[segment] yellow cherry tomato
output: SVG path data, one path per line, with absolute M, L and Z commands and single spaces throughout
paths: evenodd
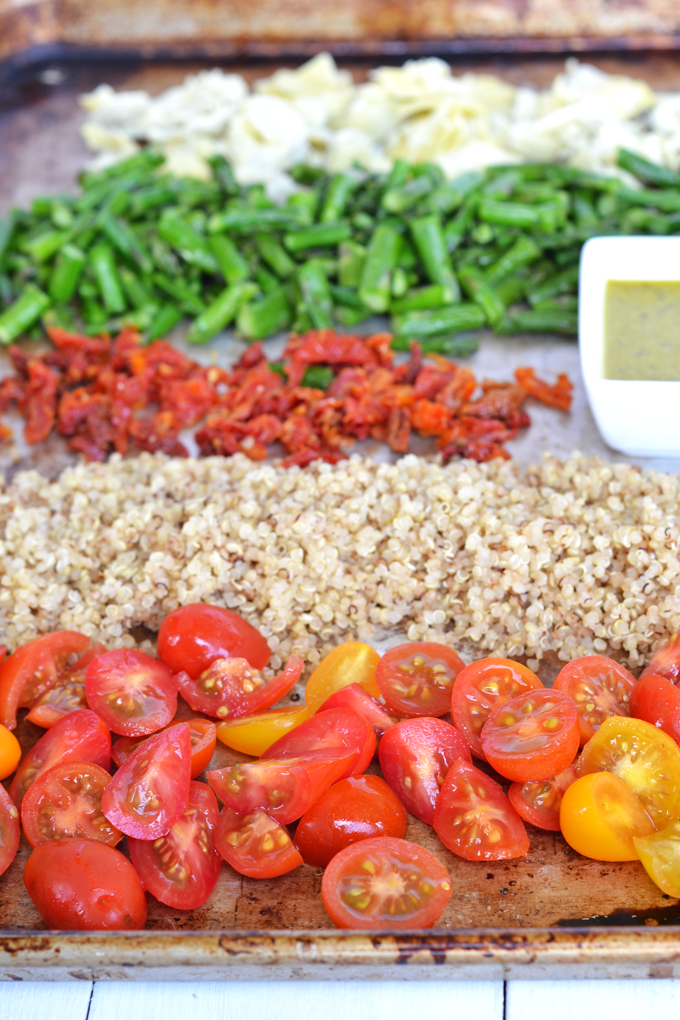
M 640 801 L 621 778 L 608 772 L 598 772 L 583 776 L 565 790 L 560 810 L 560 825 L 563 836 L 572 848 L 584 856 L 601 861 L 624 861 L 637 860 L 638 856 L 633 841 L 634 837 L 649 835 L 654 829 L 653 823 Z
M 225 744 L 231 748 L 246 754 L 258 757 L 265 753 L 272 744 L 286 733 L 295 728 L 311 716 L 307 705 L 272 710 L 235 719 L 231 721 L 222 723 L 217 726 L 217 736 Z
M 680 820 L 675 819 L 663 829 L 649 835 L 633 838 L 637 853 L 650 878 L 664 893 L 675 898 L 680 898 Z
M 660 829 L 680 813 L 680 750 L 674 740 L 660 729 L 640 719 L 612 716 L 604 721 L 600 728 L 584 747 L 578 767 L 581 775 L 603 771 L 608 771 L 621 778 L 640 800 L 654 823 L 655 828 Z
M 305 700 L 313 715 L 332 694 L 353 683 L 359 683 L 373 698 L 380 699 L 381 695 L 375 679 L 376 668 L 381 658 L 373 648 L 362 642 L 350 641 L 340 645 L 327 655 L 312 673 L 305 690 Z
M 21 748 L 17 739 L 4 725 L 0 724 L 0 781 L 8 777 L 16 770 L 21 758 Z

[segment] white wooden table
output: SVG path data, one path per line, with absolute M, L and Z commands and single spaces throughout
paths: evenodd
M 676 1015 L 680 1004 L 680 980 L 528 982 L 312 982 L 216 983 L 62 982 L 0 983 L 0 1019 L 5 1020 L 194 1020 L 316 1020 L 474 1020 L 598 1020 L 613 1015 L 642 1019 Z

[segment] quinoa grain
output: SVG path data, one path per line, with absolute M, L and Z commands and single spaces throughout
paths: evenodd
M 408 455 L 392 466 L 354 457 L 333 466 L 318 461 L 303 470 L 253 462 L 243 456 L 186 460 L 144 455 L 69 468 L 54 482 L 28 471 L 0 488 L 0 637 L 11 649 L 42 632 L 75 628 L 110 647 L 137 644 L 130 631 L 142 624 L 155 633 L 165 615 L 179 605 L 208 601 L 234 609 L 263 631 L 273 651 L 271 666 L 276 670 L 293 651 L 313 665 L 336 644 L 351 637 L 371 642 L 387 630 L 404 632 L 410 640 L 445 640 L 474 647 L 474 655 L 527 656 L 534 667 L 550 652 L 565 660 L 612 650 L 636 669 L 680 626 L 680 478 L 575 454 L 566 462 L 546 455 L 540 466 L 523 473 L 510 461 L 440 463 Z

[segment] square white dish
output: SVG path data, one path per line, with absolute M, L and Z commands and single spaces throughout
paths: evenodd
M 588 398 L 595 420 L 605 442 L 614 449 L 633 456 L 664 457 L 680 455 L 680 381 L 617 380 L 604 378 L 604 327 L 605 295 L 608 281 L 680 281 L 680 237 L 629 236 L 592 238 L 584 245 L 581 256 L 579 295 L 579 342 L 581 366 Z

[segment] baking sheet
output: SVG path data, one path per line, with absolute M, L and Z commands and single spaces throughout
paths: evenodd
M 464 861 L 445 851 L 430 826 L 411 818 L 407 837 L 430 848 L 441 858 L 451 873 L 454 893 L 435 933 L 361 934 L 330 931 L 320 895 L 321 871 L 307 866 L 277 880 L 257 881 L 238 876 L 225 864 L 214 894 L 202 908 L 185 914 L 150 900 L 148 932 L 129 934 L 60 935 L 48 932 L 23 888 L 22 871 L 30 849 L 24 839 L 16 860 L 0 881 L 0 979 L 153 979 L 374 978 L 680 977 L 680 906 L 654 886 L 637 863 L 603 864 L 573 854 L 559 835 L 531 829 L 531 854 L 519 860 L 477 864 Z M 27 204 L 35 195 L 69 188 L 86 155 L 77 130 L 82 115 L 75 102 L 78 93 L 106 79 L 118 87 L 144 87 L 155 93 L 182 78 L 186 70 L 175 65 L 74 69 L 53 65 L 40 77 L 18 84 L 0 120 L 0 214 L 14 204 Z M 480 377 L 510 378 L 515 367 L 527 363 L 549 380 L 565 370 L 575 383 L 575 404 L 569 416 L 535 404 L 529 407 L 534 425 L 508 447 L 522 464 L 534 462 L 546 451 L 567 457 L 573 450 L 613 457 L 599 437 L 587 407 L 574 341 L 536 337 L 497 338 L 484 334 L 479 352 L 467 361 Z M 47 445 L 32 450 L 20 441 L 0 454 L 0 468 L 7 474 L 31 465 L 51 476 L 73 459 L 58 436 Z M 207 348 L 184 348 L 196 358 L 226 362 L 236 357 L 243 346 L 227 333 Z M 560 65 L 546 60 L 534 66 L 512 65 L 513 79 L 542 84 Z M 41 731 L 24 721 L 17 732 L 25 748 L 31 746 Z M 211 766 L 219 768 L 242 757 L 220 745 Z M 667 88 L 680 88 L 680 62 L 665 67 Z M 663 470 L 680 469 L 679 461 L 640 461 Z M 266 342 L 272 358 L 285 338 Z M 649 78 L 659 87 L 659 68 L 650 66 Z M 368 452 L 388 456 L 383 448 L 367 446 Z M 251 77 L 264 73 L 262 68 L 249 68 Z M 635 66 L 646 76 L 644 61 Z M 0 371 L 8 370 L 3 353 Z

